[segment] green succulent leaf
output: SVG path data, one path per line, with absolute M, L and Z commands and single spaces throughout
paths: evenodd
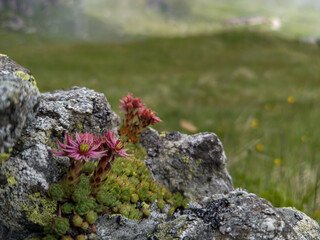
M 70 226 L 69 224 L 69 220 L 66 218 L 57 218 L 55 220 L 54 218 L 53 227 L 54 232 L 58 235 L 62 235 L 65 234 L 68 230 Z

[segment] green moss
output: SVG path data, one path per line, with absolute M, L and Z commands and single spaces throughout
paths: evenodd
M 29 74 L 22 71 L 17 71 L 13 72 L 14 75 L 22 79 L 23 80 L 27 81 L 34 85 L 36 88 L 39 93 L 39 90 L 37 86 L 36 80 L 35 80 L 34 76 L 30 75 Z
M 26 216 L 28 220 L 34 223 L 38 224 L 42 226 L 48 225 L 51 221 L 56 215 L 55 213 L 57 209 L 57 202 L 43 196 L 42 197 L 40 193 L 35 193 L 28 196 L 31 201 L 32 202 L 30 204 L 24 203 L 22 207 L 22 209 L 26 212 Z

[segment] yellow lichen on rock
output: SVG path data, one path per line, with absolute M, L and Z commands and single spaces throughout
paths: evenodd
M 37 87 L 36 81 L 33 75 L 29 75 L 29 74 L 22 71 L 17 71 L 13 72 L 14 75 L 22 79 L 23 80 L 28 81 L 36 87 L 39 93 L 39 91 Z
M 183 160 L 185 164 L 189 164 L 189 158 L 190 160 L 189 156 L 183 156 L 182 159 Z
M 30 195 L 29 194 L 30 201 L 31 199 L 31 204 L 29 205 L 26 203 L 23 204 L 22 208 L 26 213 L 27 219 L 32 222 L 38 224 L 42 226 L 48 225 L 53 218 L 57 216 L 55 213 L 57 209 L 57 202 L 46 197 L 42 197 L 40 193 L 35 193 Z
M 154 235 L 157 239 L 162 240 L 170 240 L 181 239 L 176 236 L 181 236 L 186 229 L 188 229 L 189 225 L 191 224 L 190 221 L 188 221 L 186 217 L 183 217 L 167 222 L 160 223 L 157 228 L 158 228 L 158 230 Z
M 3 164 L 1 163 L 5 161 L 10 157 L 10 153 L 1 153 L 0 156 L 0 164 Z
M 7 55 L 5 54 L 1 54 L 0 52 L 0 57 L 7 57 Z
M 8 186 L 11 186 L 18 183 L 14 176 L 13 176 L 8 173 L 6 173 L 7 182 Z
M 162 132 L 161 132 L 159 136 L 163 138 L 165 138 L 167 134 L 168 133 L 164 131 Z

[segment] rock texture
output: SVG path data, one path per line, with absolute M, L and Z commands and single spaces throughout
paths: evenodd
M 67 167 L 68 160 L 59 158 L 55 156 L 48 151 L 48 147 L 56 148 L 56 137 L 62 141 L 66 132 L 73 133 L 76 131 L 85 131 L 97 133 L 107 129 L 115 131 L 119 123 L 119 117 L 112 111 L 110 106 L 104 95 L 85 88 L 75 87 L 67 91 L 58 91 L 50 93 L 43 93 L 33 121 L 28 123 L 14 147 L 10 157 L 1 164 L 0 175 L 0 236 L 7 240 L 12 239 L 16 240 L 21 239 L 29 233 L 35 231 L 39 231 L 41 225 L 45 224 L 56 212 L 56 203 L 46 198 L 46 191 L 51 183 L 55 182 L 60 179 Z
M 149 218 L 138 221 L 128 219 L 120 215 L 116 215 L 112 216 L 106 215 L 100 217 L 96 223 L 97 229 L 97 234 L 104 240 L 127 239 L 125 240 L 137 239 L 141 240 L 148 239 L 148 236 L 155 230 L 156 226 L 162 222 L 166 221 L 168 218 L 167 214 L 169 209 L 169 205 L 167 205 L 162 212 L 158 207 L 155 201 L 150 207 L 151 211 Z
M 193 135 L 186 135 L 178 132 L 168 133 L 159 133 L 151 128 L 142 135 L 141 144 L 147 149 L 147 158 L 146 162 L 148 167 L 156 180 L 166 186 L 172 191 L 179 191 L 192 200 L 196 200 L 206 196 L 210 196 L 216 193 L 224 193 L 233 190 L 231 178 L 226 169 L 226 156 L 223 149 L 222 143 L 214 133 L 201 133 Z
M 135 240 L 171 240 L 175 239 L 188 240 L 196 240 L 200 239 L 209 240 L 268 240 L 316 240 L 320 239 L 320 229 L 318 224 L 313 220 L 301 212 L 291 208 L 275 209 L 269 202 L 241 189 L 237 189 L 226 194 L 216 194 L 206 198 L 199 204 L 194 202 L 189 203 L 189 208 L 183 211 L 177 212 L 172 217 L 168 217 L 165 213 L 161 213 L 159 209 L 153 204 L 150 218 L 144 219 L 140 222 L 127 219 L 119 215 L 111 217 L 106 215 L 98 220 L 97 225 L 97 233 L 104 240 L 118 239 Z
M 35 80 L 31 74 L 30 71 L 24 68 L 6 56 L 0 54 L 0 153 L 8 153 L 9 149 L 13 147 L 18 137 L 19 137 L 27 119 L 31 120 L 33 117 L 34 111 L 40 99 L 40 95 L 36 86 Z
M 264 199 L 258 198 L 255 194 L 251 194 L 239 189 L 224 195 L 215 195 L 205 199 L 202 203 L 203 207 L 193 206 L 179 214 L 174 219 L 164 222 L 157 226 L 155 232 L 150 235 L 148 239 L 187 239 L 191 240 L 201 239 L 224 240 L 238 239 L 245 240 L 263 240 L 267 239 L 280 240 L 311 240 L 320 239 L 320 229 L 318 224 L 301 212 L 292 209 L 290 213 L 285 212 L 281 209 L 279 210 L 273 207 L 269 202 Z M 288 221 L 289 215 L 298 216 L 294 220 Z

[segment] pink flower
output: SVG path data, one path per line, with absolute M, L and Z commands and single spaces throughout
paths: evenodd
M 143 105 L 142 102 L 140 98 L 133 98 L 133 94 L 128 93 L 128 95 L 127 96 L 122 98 L 120 101 L 123 104 L 118 107 L 123 109 L 120 111 L 124 111 L 127 112 L 131 109 L 133 110 L 138 109 L 144 107 L 144 103 Z
M 125 145 L 122 144 L 121 137 L 120 137 L 116 140 L 115 141 L 114 134 L 112 131 L 108 130 L 107 135 L 105 132 L 104 137 L 104 139 L 107 146 L 112 152 L 111 154 L 114 155 L 119 155 L 126 158 L 128 158 L 132 155 L 126 153 L 126 151 L 129 149 L 123 149 Z
M 138 116 L 140 121 L 142 122 L 144 126 L 147 126 L 151 124 L 155 124 L 162 121 L 159 117 L 155 116 L 157 115 L 157 113 L 153 111 L 149 108 L 150 109 L 143 108 L 142 110 L 138 112 Z
M 76 160 L 80 160 L 80 159 L 84 158 L 85 161 L 88 161 L 88 157 L 90 157 L 96 159 L 106 155 L 106 151 L 101 151 L 100 144 L 101 146 L 101 138 L 99 138 L 88 133 L 80 134 L 76 133 L 76 141 L 73 141 L 73 139 L 72 135 L 68 136 L 70 135 L 65 134 L 65 144 L 62 144 L 57 138 L 57 142 L 62 152 L 61 152 L 50 150 L 52 153 L 58 156 L 67 156 Z

